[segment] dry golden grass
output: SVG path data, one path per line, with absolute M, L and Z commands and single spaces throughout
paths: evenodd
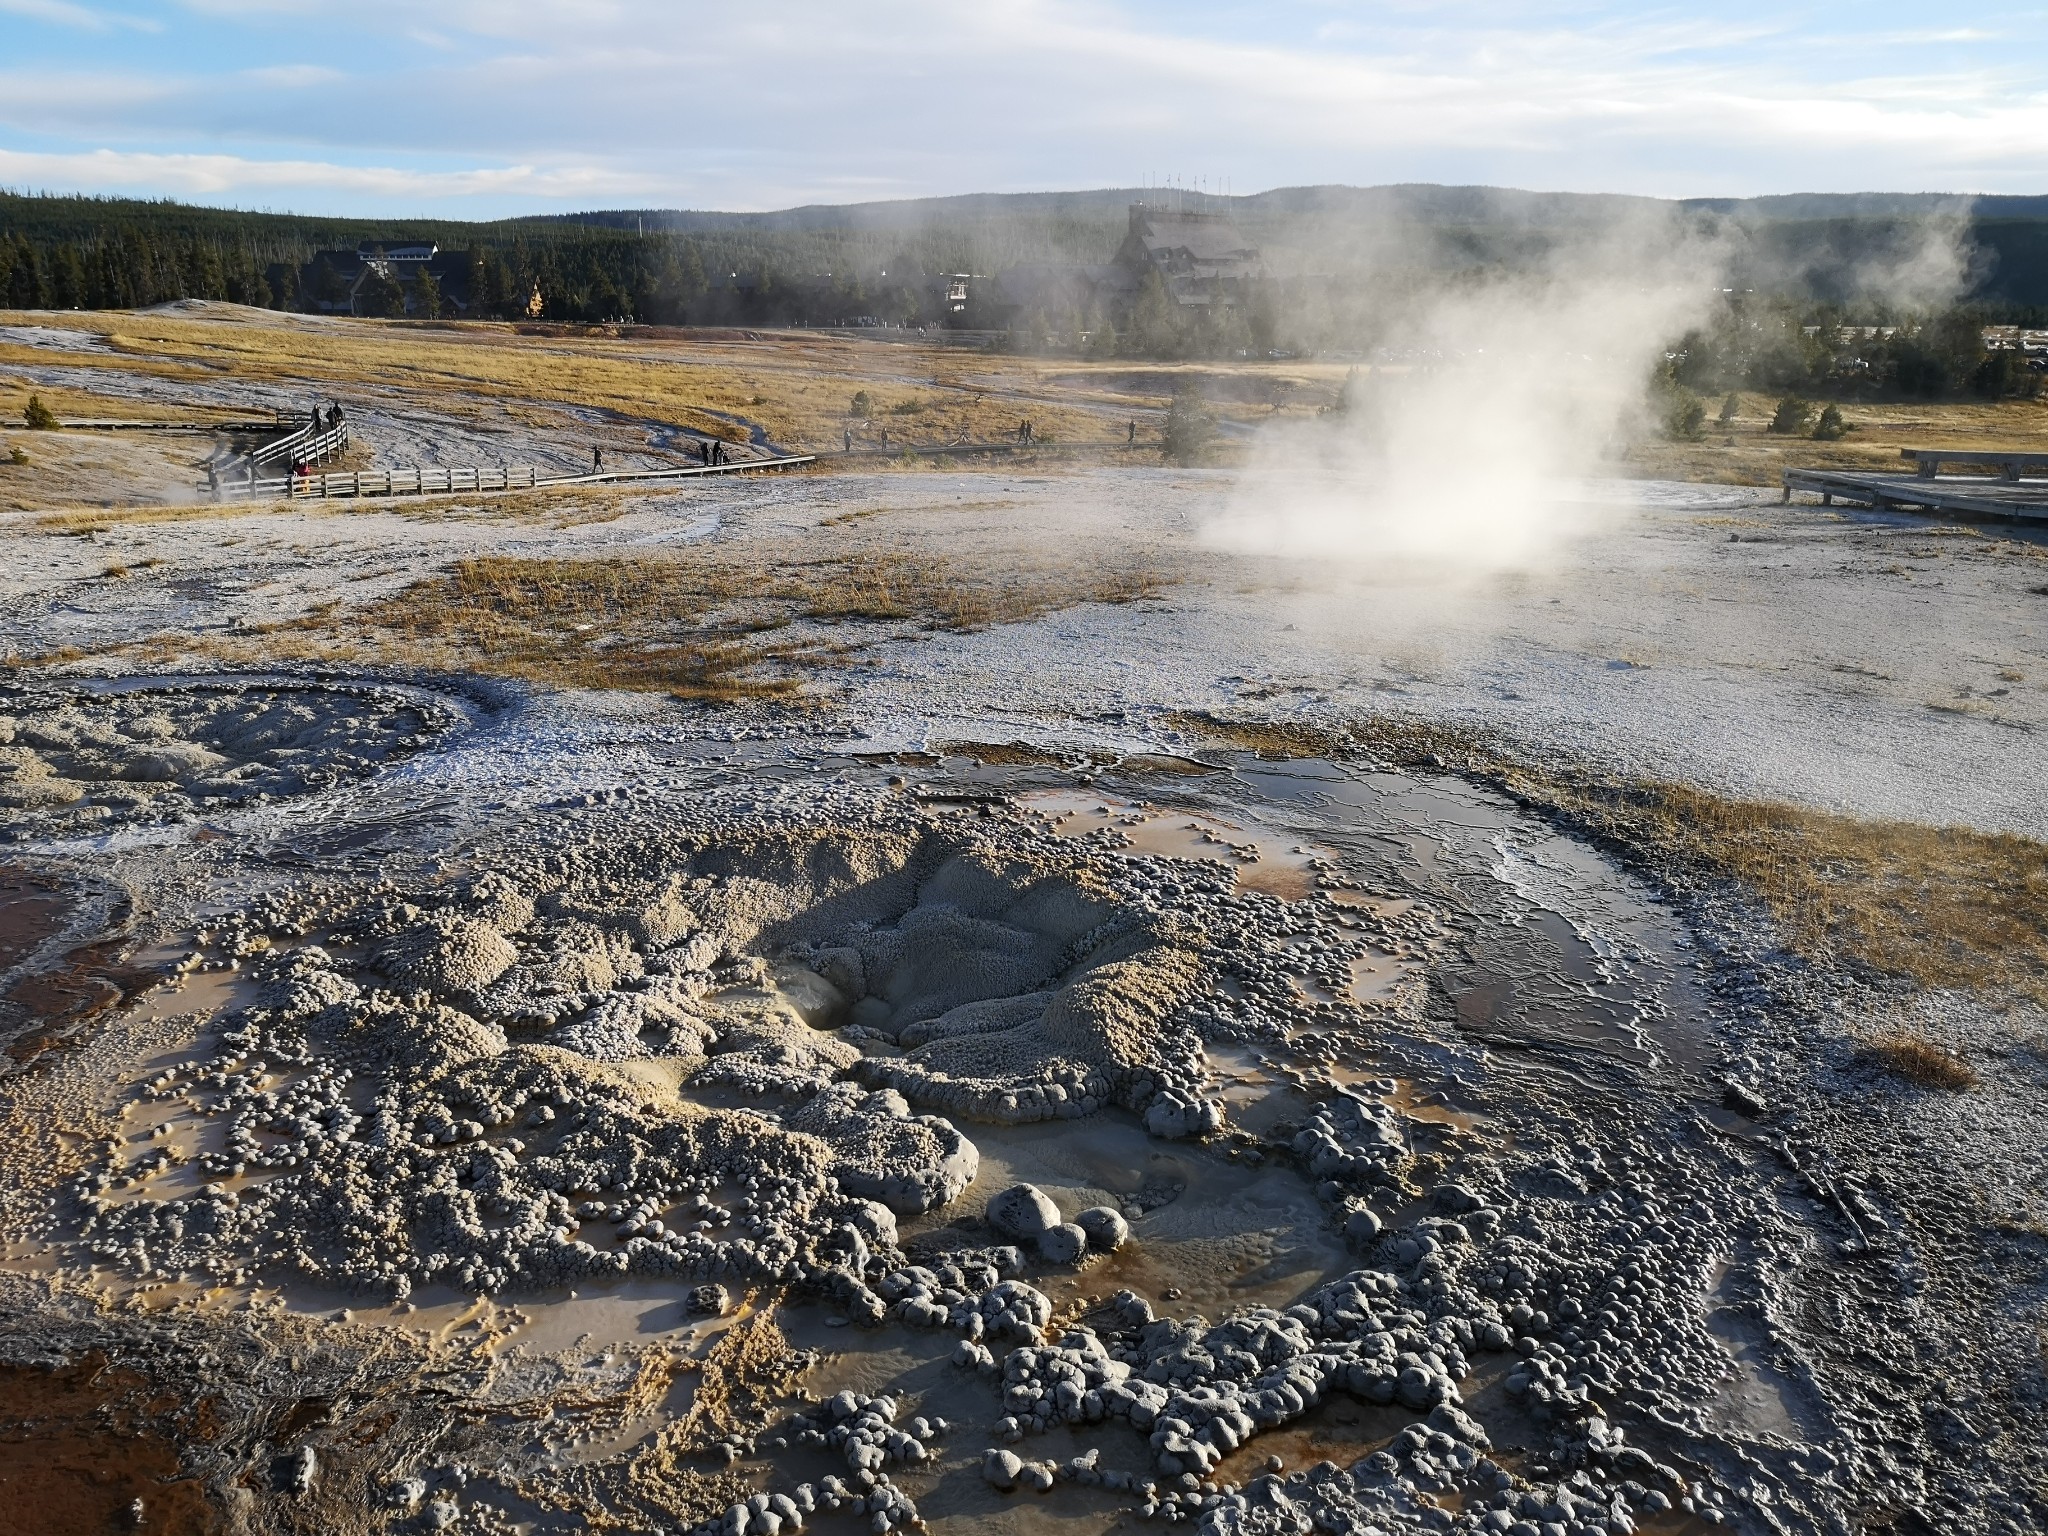
M 701 703 L 796 697 L 810 678 L 845 664 L 848 655 L 880 640 L 921 629 L 963 631 L 1016 622 L 1088 602 L 1131 602 L 1161 591 L 1164 580 L 1144 567 L 1101 566 L 1087 574 L 1019 568 L 1014 562 L 951 561 L 911 552 L 848 555 L 800 540 L 754 546 L 744 562 L 689 553 L 579 558 L 488 556 L 468 559 L 380 601 L 349 609 L 333 601 L 295 618 L 227 633 L 167 634 L 115 651 L 158 666 L 199 657 L 228 664 L 265 665 L 286 661 L 484 673 L 558 687 L 659 691 Z M 58 658 L 12 658 L 16 668 Z
M 1996 448 L 2048 452 L 2048 401 L 2014 401 L 1995 403 L 1932 402 L 1851 404 L 1841 408 L 1853 432 L 1833 442 L 1774 435 L 1766 430 L 1779 397 L 1750 392 L 1740 395 L 1742 410 L 1729 431 L 1711 422 L 1698 442 L 1643 441 L 1625 456 L 1630 467 L 1657 477 L 1707 483 L 1775 485 L 1786 468 L 1820 468 L 1896 472 L 1910 467 L 1898 455 L 1903 447 Z
M 239 502 L 76 509 L 36 514 L 25 525 L 35 531 L 85 537 L 124 526 L 229 519 L 276 511 L 278 503 Z
M 65 367 L 107 375 L 107 390 L 43 390 L 60 416 L 177 416 L 181 407 L 119 400 L 120 375 L 147 374 L 161 381 L 240 379 L 344 398 L 365 388 L 401 392 L 424 408 L 482 425 L 588 430 L 563 410 L 609 412 L 622 424 L 658 422 L 736 441 L 747 435 L 735 417 L 759 423 L 780 443 L 832 454 L 851 427 L 857 447 L 874 448 L 886 424 L 894 446 L 1011 440 L 1021 419 L 1055 445 L 1119 446 L 1126 421 L 1137 418 L 1148 463 L 1166 396 L 1184 379 L 1197 378 L 1217 412 L 1249 425 L 1279 417 L 1309 417 L 1336 394 L 1345 369 L 1316 363 L 1151 364 L 1005 356 L 961 348 L 776 331 L 648 332 L 475 323 L 323 322 L 218 304 L 198 311 L 19 316 L 100 336 L 106 347 L 60 354 Z M 2048 402 L 1853 405 L 1844 409 L 1855 431 L 1836 443 L 1772 436 L 1765 429 L 1776 399 L 1750 392 L 1730 430 L 1715 426 L 1696 443 L 1643 442 L 1627 455 L 1634 471 L 1710 483 L 1775 484 L 1784 467 L 1900 468 L 1897 448 L 1910 445 L 2048 447 Z M 964 461 L 998 473 L 1059 469 L 1070 461 L 1057 451 L 1032 460 Z M 28 386 L 0 379 L 0 420 L 19 417 Z M 864 470 L 929 470 L 932 460 L 903 456 L 857 460 Z M 50 363 L 51 351 L 0 344 L 0 363 Z M 869 394 L 874 415 L 861 423 L 847 415 L 854 394 Z
M 941 346 L 863 342 L 796 332 L 637 337 L 602 334 L 525 335 L 511 325 L 472 323 L 431 328 L 374 321 L 316 324 L 267 312 L 218 306 L 204 313 L 97 313 L 63 318 L 109 339 L 108 351 L 63 353 L 65 365 L 119 373 L 142 371 L 168 378 L 233 378 L 301 386 L 313 394 L 345 396 L 356 386 L 403 390 L 434 409 L 474 415 L 485 406 L 537 424 L 563 425 L 545 409 L 558 403 L 666 423 L 736 440 L 746 433 L 729 415 L 757 421 L 783 444 L 836 447 L 849 424 L 862 442 L 865 430 L 846 416 L 853 393 L 865 389 L 883 414 L 906 402 L 920 408 L 907 416 L 890 415 L 894 439 L 926 442 L 1007 437 L 1027 415 L 1042 434 L 1061 442 L 1110 440 L 1110 428 L 1032 366 Z M 0 360 L 50 362 L 50 352 L 0 346 Z
M 1863 1054 L 1872 1063 L 1917 1086 L 1952 1091 L 1964 1091 L 1978 1086 L 1980 1079 L 1969 1063 L 1948 1049 L 1922 1035 L 1898 1029 L 1875 1038 L 1865 1044 Z
M 1230 745 L 1277 756 L 1374 754 L 1407 765 L 1447 769 L 1478 779 L 1654 864 L 1738 881 L 1764 901 L 1790 950 L 1827 964 L 1849 961 L 1927 986 L 2009 988 L 2048 1003 L 2048 844 L 2010 835 L 1845 816 L 1781 803 L 1740 801 L 1674 783 L 1619 780 L 1582 770 L 1530 765 L 1471 732 L 1380 718 L 1341 732 L 1191 716 L 1182 722 Z

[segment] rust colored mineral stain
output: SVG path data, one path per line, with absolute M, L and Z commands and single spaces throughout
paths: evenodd
M 28 958 L 37 948 L 59 932 L 72 904 L 60 886 L 15 868 L 0 865 L 0 972 L 8 971 Z
M 61 1043 L 81 1024 L 124 1001 L 156 978 L 152 973 L 123 964 L 121 941 L 108 938 L 72 951 L 53 967 L 16 979 L 0 1000 L 0 1019 L 12 1014 L 23 1031 L 7 1047 L 9 1057 L 22 1063 Z M 54 880 L 16 868 L 0 866 L 0 974 L 23 962 L 63 929 L 76 904 L 72 893 Z
M 143 1383 L 92 1358 L 55 1370 L 0 1365 L 0 1513 L 0 1523 L 29 1514 L 33 1523 L 7 1528 L 35 1531 L 40 1536 L 102 1536 L 111 1531 L 138 1531 L 153 1536 L 210 1536 L 225 1526 L 197 1481 L 185 1475 L 167 1425 L 159 1421 L 179 1406 L 171 1400 L 150 1401 Z

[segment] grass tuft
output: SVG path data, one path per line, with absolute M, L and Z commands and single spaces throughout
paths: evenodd
M 1954 1092 L 1969 1090 L 1979 1085 L 1980 1078 L 1968 1062 L 1946 1048 L 1922 1035 L 1899 1029 L 1866 1043 L 1863 1054 L 1871 1063 L 1917 1086 Z

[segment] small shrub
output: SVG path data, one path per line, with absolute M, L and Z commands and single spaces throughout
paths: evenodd
M 1772 434 L 1794 436 L 1805 435 L 1812 425 L 1813 411 L 1810 404 L 1796 396 L 1787 396 L 1778 403 L 1768 429 Z
M 30 458 L 18 444 L 9 449 L 8 462 L 14 465 L 25 466 L 31 462 Z
M 1163 434 L 1163 450 L 1168 462 L 1185 465 L 1197 463 L 1203 458 L 1215 434 L 1215 423 L 1195 384 L 1190 380 L 1179 387 L 1172 398 Z
M 1838 440 L 1844 436 L 1848 429 L 1839 407 L 1830 403 L 1822 411 L 1812 430 L 1812 436 L 1815 440 L 1826 441 Z
M 1731 391 L 1723 399 L 1717 419 L 1719 425 L 1724 428 L 1731 426 L 1739 416 L 1740 402 L 1738 393 Z
M 1953 1091 L 1963 1091 L 1977 1086 L 1979 1079 L 1973 1068 L 1959 1056 L 1924 1036 L 1901 1030 L 1880 1037 L 1870 1042 L 1865 1051 L 1867 1058 L 1875 1064 L 1916 1086 Z
M 873 402 L 869 392 L 862 390 L 855 393 L 850 403 L 849 414 L 853 418 L 865 420 L 873 416 Z
M 1706 416 L 1705 403 L 1689 391 L 1679 390 L 1667 403 L 1664 414 L 1664 425 L 1667 435 L 1674 439 L 1694 440 L 1700 437 Z
M 25 425 L 32 430 L 56 430 L 60 425 L 58 419 L 40 399 L 38 394 L 30 394 L 24 414 Z

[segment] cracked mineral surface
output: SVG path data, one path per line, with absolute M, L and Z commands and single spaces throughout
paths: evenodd
M 1099 1532 L 1153 1523 L 1225 1536 L 1271 1533 L 2028 1532 L 2046 1525 L 2042 1010 L 2028 990 L 1911 980 L 1796 942 L 1773 892 L 1542 800 L 1529 781 L 1347 731 L 1334 704 L 1293 738 L 1149 704 L 964 730 L 960 715 L 910 711 L 935 655 L 987 658 L 988 635 L 919 640 L 835 703 L 712 708 L 431 675 L 40 670 L 0 694 L 0 1420 L 0 1481 L 81 1530 L 360 1532 Z M 1918 1079 L 1878 1044 L 1922 1040 Z M 1649 790 L 1618 773 L 1615 803 L 1650 808 Z M 1080 618 L 1018 625 L 1033 646 Z

